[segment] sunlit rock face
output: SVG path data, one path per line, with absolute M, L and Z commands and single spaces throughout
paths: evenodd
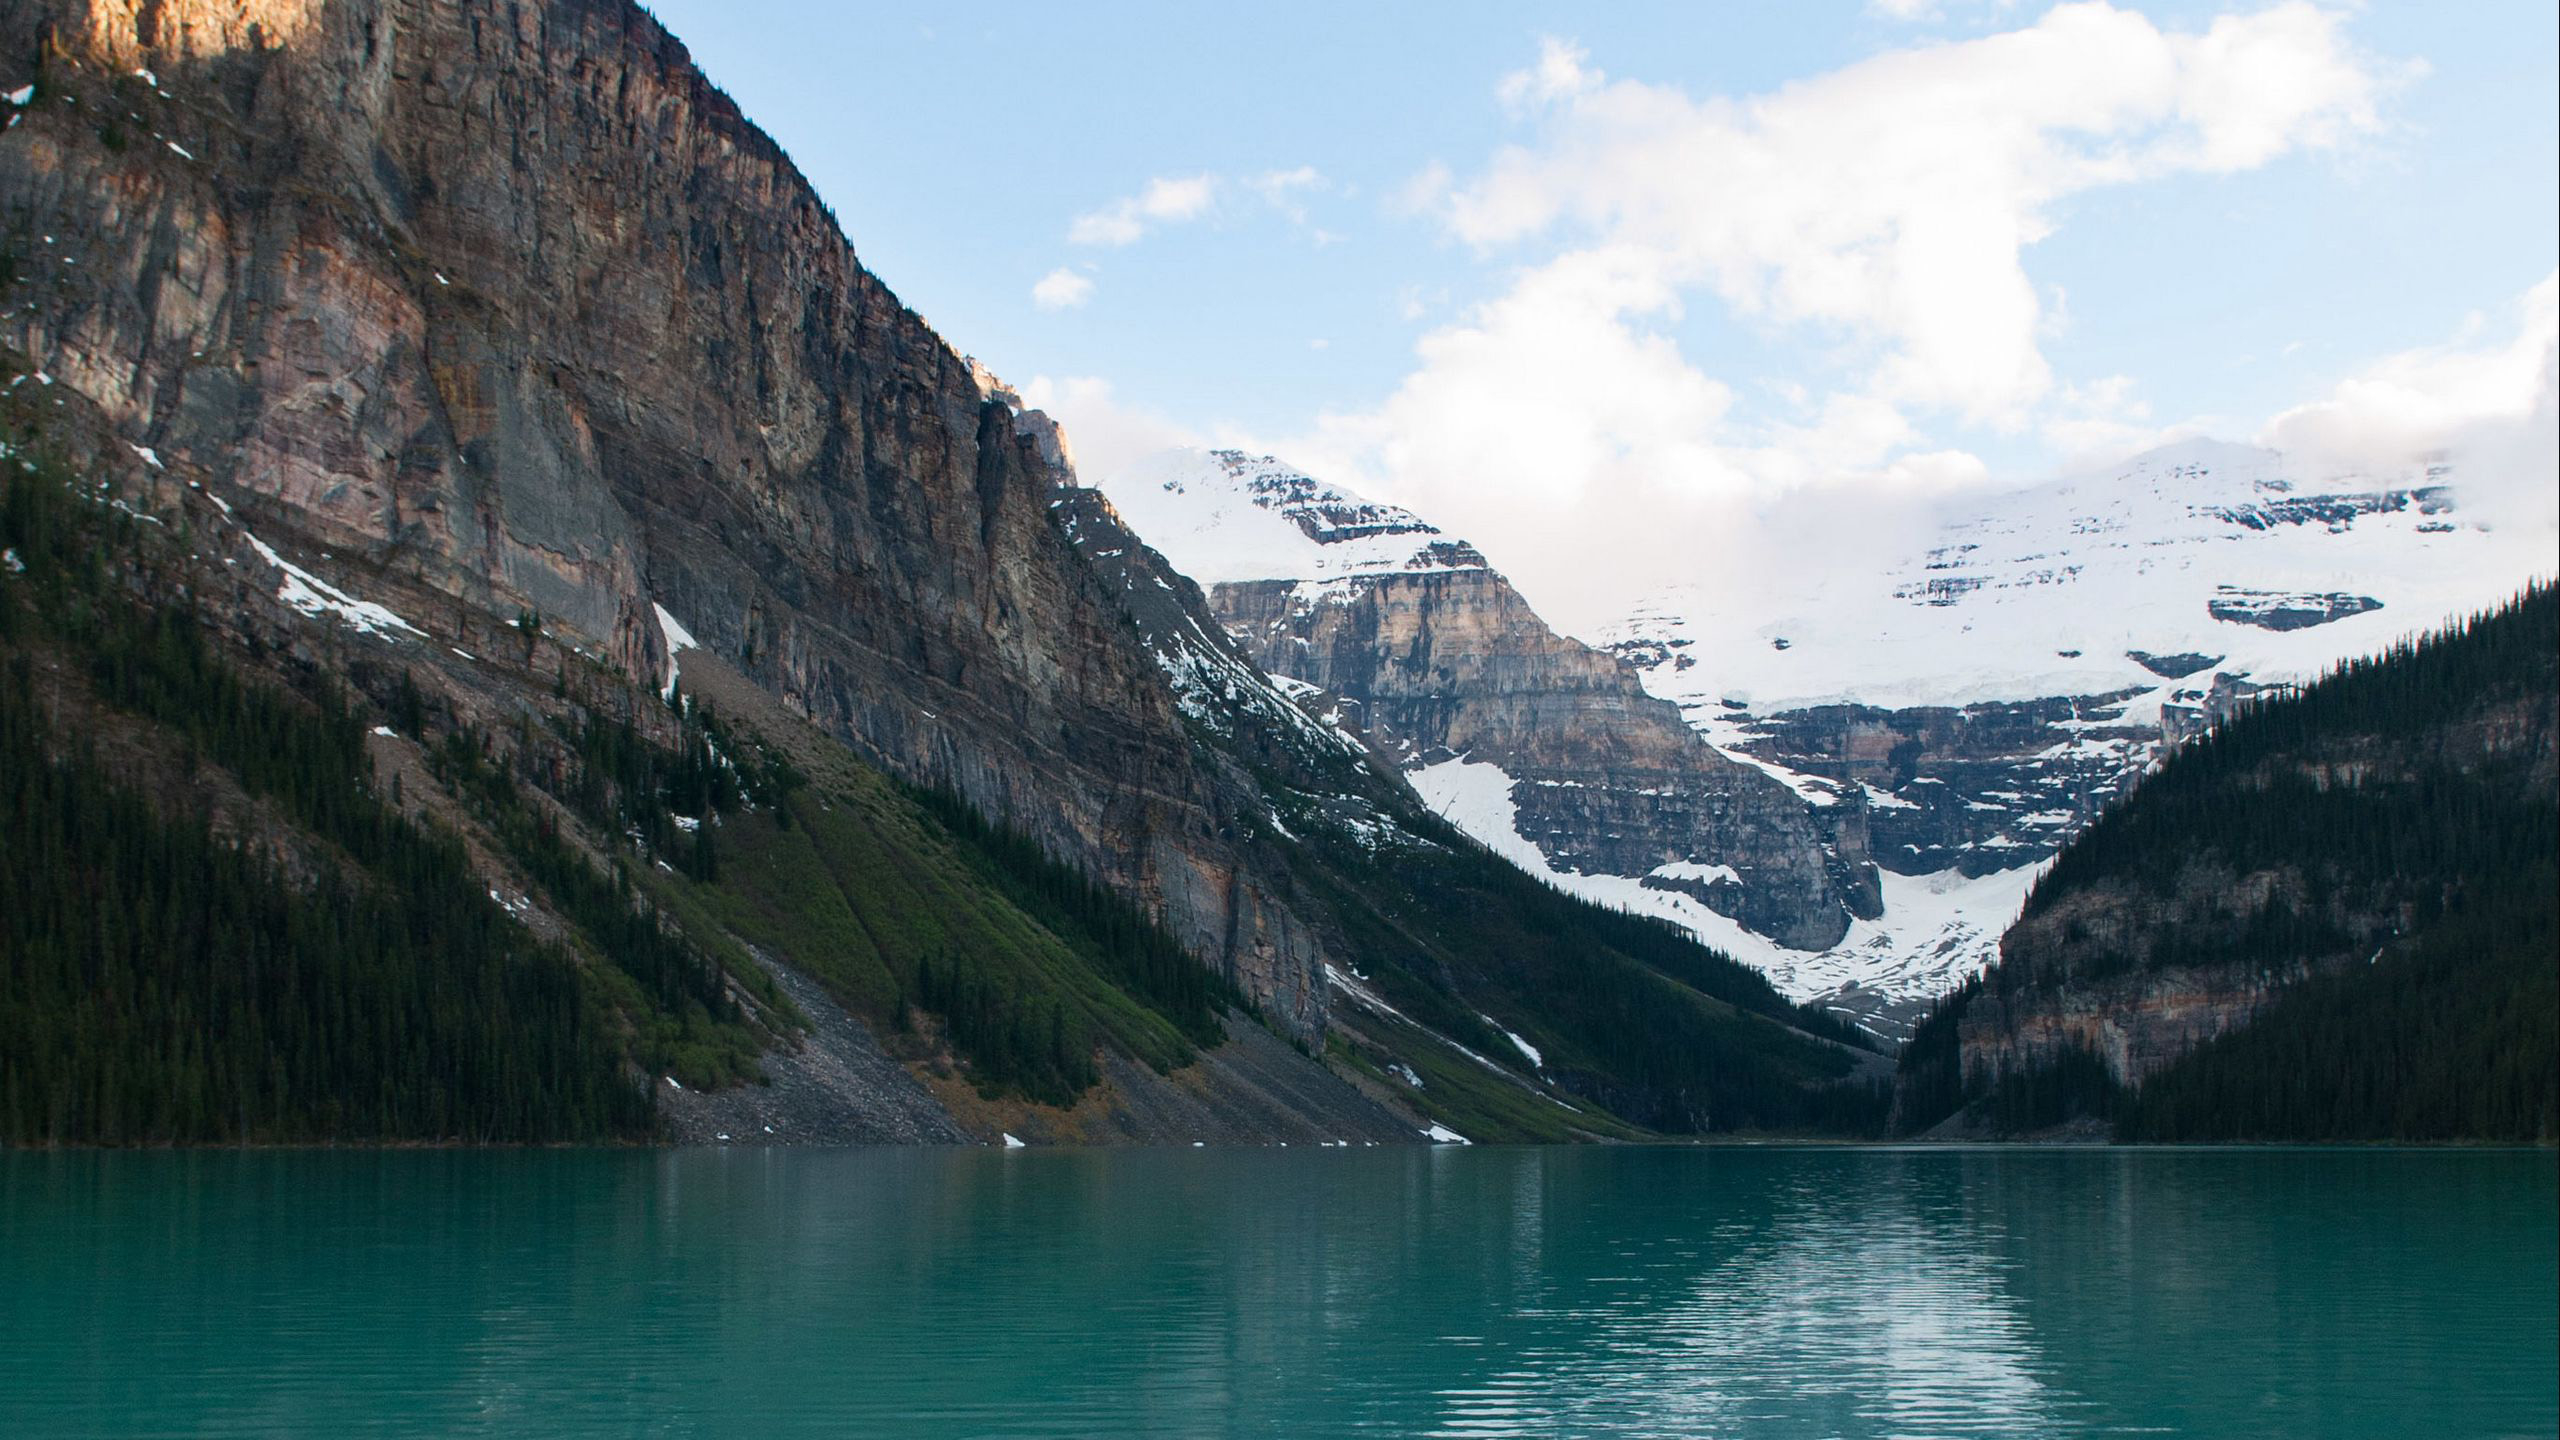
M 147 65 L 154 59 L 206 60 L 237 51 L 257 53 L 306 41 L 323 22 L 326 0 L 226 0 L 222 3 L 171 3 L 167 0 L 92 0 L 87 6 L 84 41 L 91 51 L 133 65 Z
M 666 673 L 662 604 L 706 646 L 897 774 L 953 787 L 1144 901 L 1300 1039 L 1322 1031 L 1321 955 L 1233 824 L 1257 798 L 1201 766 L 1165 680 L 1048 510 L 1067 452 L 1053 428 L 1020 413 L 868 272 L 788 158 L 694 68 L 680 43 L 626 0 L 495 7 L 408 0 L 68 0 L 0 6 L 7 86 L 37 85 L 0 147 L 0 203 L 28 239 L 0 341 L 96 403 L 126 436 L 242 508 L 272 541 L 289 539 L 439 598 L 438 633 L 532 609 L 551 632 L 639 678 Z

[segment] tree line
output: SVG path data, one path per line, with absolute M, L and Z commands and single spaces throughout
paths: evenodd
M 2258 704 L 2168 758 L 2157 773 L 2065 847 L 2025 907 L 2035 918 L 2098 886 L 2150 898 L 2160 920 L 2108 936 L 2069 924 L 2049 951 L 2017 952 L 1946 998 L 1918 1026 L 1901 1059 L 1898 1125 L 1916 1130 L 1973 1103 L 2000 1129 L 2029 1130 L 2084 1116 L 2109 1120 L 2124 1139 L 2553 1139 L 2560 1123 L 2560 784 L 2555 784 L 2553 715 L 2560 692 L 2560 592 L 2544 582 L 2495 611 L 2344 666 L 2297 693 Z M 1961 1075 L 1957 1030 L 1966 1015 L 2068 985 L 2169 968 L 2225 968 L 2279 982 L 2278 995 L 2242 1028 L 2204 1045 L 2127 1090 L 2092 1055 L 2070 1054 L 2031 1074 Z M 2174 906 L 2165 899 L 2208 875 L 2277 877 L 2264 902 L 2234 916 Z

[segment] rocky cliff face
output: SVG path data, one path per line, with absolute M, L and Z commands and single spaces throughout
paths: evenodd
M 1242 796 L 1199 765 L 1167 684 L 1048 514 L 1053 456 L 950 348 L 869 274 L 787 158 L 694 69 L 681 45 L 626 0 L 466 7 L 421 0 L 15 0 L 0 9 L 9 86 L 33 85 L 0 141 L 0 200 L 14 273 L 0 339 L 97 405 L 124 436 L 237 504 L 273 541 L 306 543 L 338 582 L 407 596 L 417 628 L 456 648 L 527 610 L 557 639 L 646 678 L 668 671 L 658 605 L 761 685 L 899 774 L 949 785 L 1160 909 L 1178 933 L 1302 1038 L 1322 1028 L 1321 955 L 1229 838 Z
M 1636 877 L 1657 891 L 1690 894 L 1716 912 L 1796 949 L 1820 949 L 1841 939 L 1852 916 L 1876 914 L 1875 880 L 1867 858 L 1867 814 L 1858 803 L 1815 805 L 1756 768 L 1725 757 L 1682 724 L 1674 707 L 1647 696 L 1620 661 L 1551 630 L 1498 572 L 1474 568 L 1345 578 L 1310 593 L 1292 580 L 1227 582 L 1210 592 L 1213 610 L 1259 665 L 1341 696 L 1345 720 L 1402 764 L 1421 769 L 1460 757 L 1499 766 L 1511 779 L 1517 827 L 1558 871 Z
M 1608 900 L 1726 919 L 1784 946 L 1813 951 L 1840 941 L 1855 916 L 1875 916 L 1879 905 L 1864 808 L 1855 791 L 1796 791 L 1761 768 L 1726 757 L 1683 723 L 1676 707 L 1648 695 L 1624 661 L 1553 631 L 1472 547 L 1397 508 L 1365 500 L 1262 456 L 1178 451 L 1105 483 L 1133 528 L 1206 589 L 1211 611 L 1257 667 L 1328 694 L 1343 725 L 1401 768 L 1421 773 L 1460 763 L 1500 768 L 1518 837 L 1567 886 L 1615 883 Z
M 1800 774 L 1827 779 L 1868 794 L 1871 846 L 1880 863 L 1907 875 L 1948 871 L 1972 878 L 2046 859 L 2099 809 L 2131 784 L 2160 738 L 2156 726 L 2131 723 L 2123 715 L 2133 691 L 2107 695 L 1888 709 L 1849 705 L 1813 706 L 1754 721 L 1746 753 Z
M 1394 735 L 1359 718 L 1383 708 L 1255 664 L 1250 647 L 1219 621 L 1202 589 L 1144 540 L 1100 490 L 1067 486 L 1054 503 L 1061 525 L 1105 578 L 1133 629 L 1168 677 L 1206 763 L 1256 790 L 1262 807 L 1239 818 L 1238 843 L 1259 858 L 1277 859 L 1299 883 L 1289 903 L 1317 921 L 1325 948 L 1347 960 L 1324 971 L 1334 1003 L 1327 1055 L 1387 1095 L 1421 1104 L 1460 1133 L 1550 1139 L 1615 1137 L 1618 1117 L 1680 1131 L 1806 1122 L 1806 1094 L 1883 1064 L 1828 1015 L 1807 1014 L 1746 964 L 1701 949 L 1668 925 L 1579 903 L 1569 893 L 1592 876 L 1553 876 L 1549 859 L 1506 822 L 1495 841 L 1479 831 L 1484 817 L 1429 803 L 1394 760 Z M 1435 561 L 1460 550 L 1403 513 L 1326 493 L 1318 529 L 1357 542 L 1412 544 Z M 1504 806 L 1529 789 L 1490 764 L 1444 763 L 1492 776 Z M 1304 498 L 1312 483 L 1299 476 L 1263 492 Z M 1864 1104 L 1855 1088 L 1819 1103 Z M 1490 576 L 1470 555 L 1457 573 Z
M 2396 911 L 2341 911 L 2336 936 L 2314 953 L 2294 953 L 2279 964 L 2185 963 L 2164 938 L 2194 946 L 2205 935 L 2229 945 L 2253 918 L 2300 895 L 2302 877 L 2275 871 L 2237 872 L 2227 865 L 2197 865 L 2168 896 L 2129 886 L 2106 886 L 2073 896 L 2022 921 L 2001 938 L 2004 963 L 2013 957 L 2022 976 L 2031 971 L 2048 975 L 2046 982 L 1990 989 L 1966 1008 L 1957 1028 L 1965 1072 L 1992 1078 L 2044 1070 L 2076 1051 L 2095 1054 L 2119 1084 L 2138 1084 L 2198 1045 L 2243 1025 L 2279 991 L 2302 980 L 2366 957 L 2389 934 Z

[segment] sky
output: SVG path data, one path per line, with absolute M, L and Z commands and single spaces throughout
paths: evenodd
M 1478 544 L 1553 621 L 1589 634 L 1652 588 L 1750 574 L 1773 533 L 1802 534 L 1808 509 L 1852 525 L 1926 499 L 2090 469 L 2189 434 L 2278 445 L 2316 469 L 2382 469 L 2455 448 L 2473 481 L 2537 515 L 2549 491 L 2560 213 L 2560 7 L 2535 3 L 2036 5 L 1979 0 L 1686 4 L 906 6 L 826 0 L 657 0 L 650 7 L 809 175 L 867 265 L 944 335 L 1064 422 L 1089 481 L 1170 443 L 1238 444 L 1411 509 Z

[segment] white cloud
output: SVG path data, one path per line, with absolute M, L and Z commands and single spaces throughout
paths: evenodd
M 1389 192 L 1385 206 L 1388 213 L 1400 216 L 1422 215 L 1436 212 L 1444 207 L 1454 184 L 1454 174 L 1446 163 L 1434 159 Z
M 2473 449 L 2502 454 L 2533 454 L 2531 438 L 2560 428 L 2560 271 L 2554 271 L 2515 301 L 2513 335 L 2481 341 L 2487 322 L 2475 316 L 2462 335 L 2447 343 L 2387 356 L 2340 382 L 2326 399 L 2290 409 L 2267 423 L 2261 442 L 2346 468 L 2386 469 L 2440 453 Z M 2461 464 L 2464 480 L 2548 497 L 2560 492 L 2553 468 L 2539 463 L 2512 470 Z
M 1673 285 L 1711 290 L 1737 311 L 1783 325 L 1812 325 L 1868 347 L 1866 385 L 1908 404 L 2014 428 L 2053 384 L 2037 342 L 2042 309 L 2020 261 L 2023 249 L 2050 231 L 2055 203 L 2092 188 L 2178 173 L 2252 168 L 2295 149 L 2329 148 L 2376 127 L 2375 97 L 2393 78 L 2348 46 L 2338 16 L 2298 3 L 2216 22 L 2200 36 L 2163 31 L 2140 15 L 2101 4 L 2060 5 L 2032 26 L 1975 40 L 1892 52 L 1752 99 L 1694 98 L 1674 88 L 1607 78 L 1552 41 L 1535 67 L 1503 81 L 1505 97 L 1547 102 L 1548 125 L 1536 145 L 1505 148 L 1480 175 L 1453 190 L 1442 210 L 1453 234 L 1487 251 L 1555 234 L 1645 251 Z
M 1883 19 L 1905 23 L 1913 23 L 1943 19 L 1949 7 L 1947 0 L 1868 0 L 1867 13 Z M 2015 8 L 2018 0 L 1971 0 L 1958 8 L 2005 13 Z
M 1542 38 L 1538 62 L 1534 67 L 1507 75 L 1497 86 L 1497 96 L 1508 109 L 1523 110 L 1546 105 L 1583 93 L 1599 83 L 1602 77 L 1588 68 L 1588 51 L 1553 36 Z
M 2151 406 L 2140 396 L 2133 377 L 2117 374 L 2083 384 L 2064 383 L 2055 394 L 2040 427 L 2040 434 L 2062 457 L 2067 468 L 2076 468 L 2128 455 L 2158 445 L 2171 436 L 2151 423 Z
M 1072 244 L 1102 247 L 1121 247 L 1133 244 L 1153 230 L 1200 219 L 1216 208 L 1221 192 L 1241 188 L 1298 226 L 1307 225 L 1306 196 L 1334 189 L 1326 177 L 1309 164 L 1237 177 L 1223 177 L 1215 173 L 1153 178 L 1139 192 L 1073 218 L 1066 234 Z M 1318 231 L 1320 245 L 1337 237 Z
M 1090 299 L 1096 284 L 1089 276 L 1063 266 L 1051 271 L 1033 286 L 1031 295 L 1035 305 L 1044 310 L 1056 310 L 1080 307 Z
M 2336 14 L 2293 2 L 2182 34 L 2105 3 L 2076 3 L 2006 33 L 1891 52 L 1755 97 L 1704 96 L 1604 74 L 1577 47 L 1552 39 L 1496 93 L 1532 130 L 1463 179 L 1436 165 L 1410 179 L 1399 195 L 1486 257 L 1527 255 L 1505 290 L 1417 341 L 1414 371 L 1372 410 L 1327 415 L 1283 452 L 1410 505 L 1472 538 L 1570 625 L 1649 585 L 1729 561 L 1788 489 L 1894 498 L 1982 481 L 1982 462 L 1927 432 L 1939 418 L 2040 437 L 2067 454 L 2137 443 L 2158 433 L 2130 382 L 2057 378 L 2041 348 L 2062 322 L 2061 296 L 2032 282 L 2023 261 L 2073 195 L 2184 173 L 2223 173 L 2348 144 L 2382 125 L 2376 102 L 2407 72 L 2357 53 Z M 1765 333 L 1809 341 L 1833 372 L 1775 419 L 1682 354 L 1674 329 L 1699 298 Z
M 2380 91 L 2424 74 L 2422 61 L 2383 67 L 2347 48 L 2338 32 L 2339 16 L 2304 3 L 2290 3 L 2250 16 L 2222 16 L 2200 37 L 2170 37 L 2179 64 L 2178 117 L 2188 132 L 2170 141 L 2173 167 L 2226 172 L 2256 168 L 2296 148 L 2335 148 L 2353 136 L 2380 128 L 2375 103 Z
M 1155 177 L 1137 194 L 1076 217 L 1071 223 L 1066 237 L 1073 244 L 1112 247 L 1131 245 L 1153 227 L 1190 221 L 1206 213 L 1215 199 L 1218 182 L 1215 175 L 1202 174 L 1185 177 Z
M 1203 437 L 1186 427 L 1154 412 L 1121 403 L 1108 380 L 1089 376 L 1052 377 L 1037 374 L 1018 389 L 1026 407 L 1044 411 L 1064 427 L 1073 446 L 1080 475 L 1088 484 L 1138 459 L 1175 446 L 1200 444 Z
M 1305 225 L 1308 216 L 1300 193 L 1321 190 L 1327 185 L 1324 177 L 1311 166 L 1302 165 L 1291 169 L 1266 172 L 1249 178 L 1246 183 L 1264 202 L 1296 224 Z

